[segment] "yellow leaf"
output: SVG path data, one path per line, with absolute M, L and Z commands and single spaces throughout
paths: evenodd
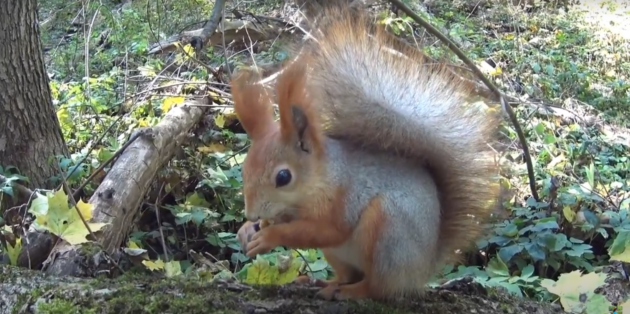
M 507 40 L 511 40 L 515 38 L 515 35 L 513 33 L 510 33 L 506 34 L 504 38 Z
M 222 129 L 224 128 L 225 124 L 225 118 L 222 114 L 218 114 L 214 117 L 214 121 L 217 126 Z
M 628 249 L 627 249 L 622 252 L 618 254 L 611 254 L 610 256 L 610 260 L 617 261 L 627 262 L 630 261 L 630 250 Z
M 68 111 L 66 106 L 62 106 L 56 113 L 59 121 L 62 126 L 65 125 L 69 124 L 73 122 L 71 118 L 70 117 L 69 111 Z
M 173 106 L 180 104 L 184 102 L 185 98 L 184 96 L 177 96 L 173 97 L 168 97 L 164 99 L 161 106 L 161 110 L 165 113 L 169 111 Z
M 278 270 L 278 275 L 275 284 L 280 285 L 286 284 L 292 282 L 296 279 L 299 274 L 299 271 L 301 267 L 302 263 L 300 259 L 293 258 L 290 254 L 285 260 L 281 262 L 280 254 L 278 257 L 278 266 L 276 266 Z
M 275 273 L 269 263 L 270 262 L 259 256 L 256 259 L 247 270 L 246 277 L 244 281 L 248 284 L 271 284 L 276 281 L 277 273 L 277 268 Z
M 143 118 L 138 120 L 138 126 L 141 127 L 148 127 L 149 125 L 149 123 L 147 119 L 145 118 Z
M 129 240 L 127 244 L 127 247 L 131 249 L 139 249 L 140 247 L 135 241 Z
M 62 238 L 72 245 L 88 242 L 86 236 L 90 233 L 83 222 L 79 218 L 78 220 L 71 222 L 60 236 Z M 93 232 L 99 231 L 101 229 L 107 224 L 104 223 L 88 223 L 89 228 Z
M 161 259 L 159 259 L 155 261 L 146 261 L 146 260 L 142 262 L 148 269 L 152 271 L 164 269 L 165 264 L 164 263 Z
M 202 153 L 209 153 L 224 152 L 226 149 L 227 148 L 223 145 L 219 143 L 213 143 L 208 146 L 202 146 L 197 148 L 198 151 Z
M 181 270 L 180 262 L 178 261 L 171 261 L 164 264 L 164 268 L 166 276 L 170 278 L 178 276 L 183 275 L 183 272 Z
M 574 221 L 576 214 L 570 207 L 571 206 L 565 206 L 563 207 L 563 211 L 564 217 L 568 220 L 566 221 L 572 222 Z
M 92 217 L 92 213 L 93 205 L 88 203 L 83 202 L 80 198 L 79 202 L 77 202 L 77 208 L 78 208 L 81 215 L 86 221 L 91 219 Z
M 502 70 L 500 66 L 495 66 L 497 67 L 493 69 L 493 70 L 489 72 L 489 75 L 494 76 L 502 74 Z
M 38 194 L 31 204 L 29 211 L 34 214 L 36 218 L 34 227 L 47 230 L 73 245 L 88 242 L 86 238 L 89 232 L 74 206 L 70 207 L 68 204 L 68 198 L 62 188 L 54 193 L 47 192 L 46 196 Z M 82 215 L 86 221 L 92 218 L 92 205 L 83 202 L 81 199 L 77 205 Z M 87 223 L 92 232 L 98 231 L 107 224 L 102 223 Z
M 21 242 L 21 238 L 16 238 L 15 242 L 15 246 L 11 246 L 11 244 L 7 242 L 7 251 L 10 262 L 11 265 L 16 266 L 17 264 L 18 257 L 21 251 L 22 247 Z
M 188 55 L 192 55 L 194 51 L 193 47 L 189 44 L 188 44 L 183 47 L 184 52 Z

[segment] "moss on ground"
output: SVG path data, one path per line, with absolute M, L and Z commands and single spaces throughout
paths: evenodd
M 27 308 L 38 313 L 55 314 L 77 313 L 100 314 L 139 313 L 292 313 L 307 311 L 311 313 L 360 313 L 371 314 L 398 313 L 483 312 L 487 314 L 498 313 L 520 313 L 533 311 L 539 313 L 562 313 L 558 308 L 547 304 L 540 304 L 527 300 L 515 299 L 499 292 L 488 295 L 486 290 L 474 284 L 464 282 L 448 289 L 429 290 L 423 298 L 406 298 L 390 302 L 362 301 L 328 302 L 315 298 L 316 288 L 293 285 L 253 287 L 231 282 L 207 282 L 194 278 L 171 279 L 146 276 L 127 275 L 116 279 L 83 279 L 47 276 L 42 273 L 8 266 L 0 266 L 0 278 L 4 279 L 0 287 L 0 313 L 18 313 Z

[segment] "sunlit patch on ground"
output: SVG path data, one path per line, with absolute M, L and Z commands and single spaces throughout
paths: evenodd
M 626 39 L 630 39 L 630 0 L 582 0 L 580 4 L 575 7 L 576 8 L 584 10 L 588 12 L 586 18 L 591 17 L 590 22 L 599 24 L 602 28 L 613 32 Z

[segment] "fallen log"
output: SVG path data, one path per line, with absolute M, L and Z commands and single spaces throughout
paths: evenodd
M 292 284 L 281 286 L 249 286 L 229 281 L 210 282 L 194 278 L 169 279 L 152 276 L 124 276 L 116 280 L 106 279 L 83 279 L 68 277 L 45 276 L 40 272 L 0 265 L 0 314 L 21 313 L 84 313 L 103 314 L 134 313 L 277 313 L 281 314 L 308 313 L 335 313 L 339 314 L 362 313 L 419 313 L 423 314 L 444 313 L 473 313 L 496 314 L 514 313 L 551 314 L 565 313 L 560 306 L 511 297 L 500 291 L 488 291 L 476 283 L 464 280 L 445 288 L 429 289 L 423 298 L 406 298 L 388 302 L 364 301 L 326 301 L 315 298 L 316 288 Z
M 205 38 L 207 42 L 200 43 L 204 46 L 209 46 L 228 45 L 237 43 L 241 43 L 249 46 L 257 42 L 275 39 L 281 32 L 282 30 L 270 24 L 260 24 L 245 20 L 240 20 L 228 21 L 224 19 L 219 24 L 214 32 Z M 185 31 L 180 34 L 176 34 L 164 40 L 152 45 L 149 49 L 148 55 L 160 54 L 170 52 L 176 50 L 179 43 L 183 45 L 190 43 L 193 38 L 200 38 L 204 32 L 204 28 L 201 28 L 189 31 Z
M 26 239 L 35 239 L 25 244 L 18 260 L 18 265 L 28 265 L 32 268 L 39 268 L 43 261 L 43 270 L 49 274 L 77 276 L 91 276 L 103 261 L 96 261 L 93 252 L 102 250 L 106 253 L 97 255 L 109 260 L 109 256 L 119 255 L 119 248 L 133 227 L 134 219 L 146 194 L 159 170 L 169 161 L 188 136 L 189 131 L 201 120 L 209 107 L 209 100 L 190 100 L 170 110 L 158 124 L 150 128 L 136 130 L 131 136 L 128 143 L 88 202 L 92 207 L 92 219 L 88 222 L 106 224 L 103 228 L 94 234 L 99 247 L 74 246 L 64 241 L 58 241 L 52 249 L 42 250 L 39 243 L 49 238 L 47 234 L 32 229 L 26 234 Z M 115 260 L 104 261 L 111 265 L 117 266 Z M 37 234 L 46 236 L 32 237 Z

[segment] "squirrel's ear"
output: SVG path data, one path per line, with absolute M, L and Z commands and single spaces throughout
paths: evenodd
M 251 70 L 243 70 L 237 73 L 231 82 L 231 88 L 234 104 L 234 110 L 241 124 L 249 136 L 254 141 L 270 131 L 275 125 L 270 97 L 264 87 L 259 82 L 261 77 L 258 73 Z
M 323 138 L 316 109 L 310 100 L 306 90 L 307 62 L 303 58 L 294 61 L 283 69 L 277 80 L 276 90 L 280 115 L 280 125 L 282 137 L 285 142 L 290 145 L 294 145 L 301 150 L 310 153 L 321 154 L 323 151 Z

